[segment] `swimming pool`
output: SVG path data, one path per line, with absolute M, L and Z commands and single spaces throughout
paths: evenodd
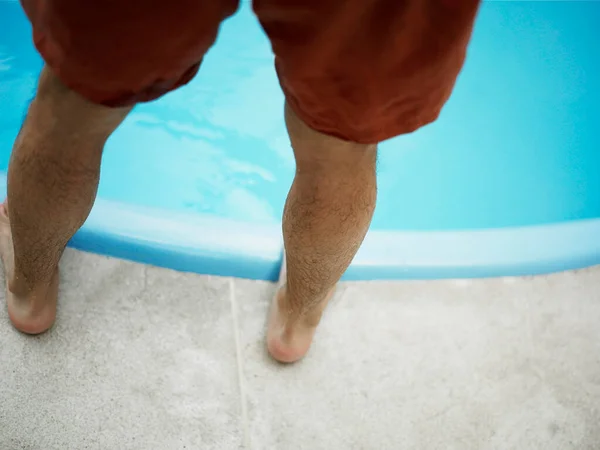
M 600 263 L 600 146 L 596 129 L 600 122 L 600 3 L 596 2 L 485 2 L 480 12 L 467 62 L 453 95 L 437 122 L 415 133 L 382 143 L 379 164 L 379 201 L 371 230 L 345 279 L 470 277 L 543 273 Z M 154 103 L 139 105 L 107 143 L 98 200 L 90 219 L 70 244 L 74 247 L 186 271 L 272 280 L 278 276 L 282 245 L 279 218 L 293 174 L 294 162 L 282 119 L 283 98 L 274 73 L 269 45 L 245 1 L 238 13 L 223 24 L 217 44 L 209 53 L 198 76 L 188 85 Z M 5 173 L 13 142 L 34 89 L 41 62 L 31 44 L 29 26 L 17 2 L 0 0 L 0 170 Z M 5 190 L 5 176 L 0 183 Z

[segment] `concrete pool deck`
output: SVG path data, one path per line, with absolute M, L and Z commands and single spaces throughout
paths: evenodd
M 268 303 L 274 291 L 273 283 L 189 274 L 68 250 L 64 259 L 60 307 L 57 325 L 45 335 L 31 338 L 18 333 L 9 325 L 3 298 L 0 313 L 0 448 L 4 450 L 99 449 L 287 449 L 463 449 L 599 449 L 600 443 L 600 267 L 545 276 L 470 280 L 369 282 L 344 282 L 325 318 L 311 353 L 299 365 L 281 366 L 271 361 L 264 351 L 263 331 Z

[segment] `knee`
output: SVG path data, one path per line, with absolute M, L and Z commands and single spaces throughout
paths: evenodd
M 286 105 L 285 112 L 286 123 L 292 147 L 295 155 L 297 175 L 315 178 L 324 177 L 351 177 L 361 173 L 374 174 L 376 164 L 377 144 L 364 144 L 343 140 L 320 132 L 309 127 Z
M 40 75 L 35 97 L 30 106 L 25 124 L 33 122 L 32 127 L 40 134 L 50 137 L 56 137 L 62 140 L 78 140 L 83 142 L 104 143 L 117 126 L 121 123 L 132 107 L 111 108 L 91 102 L 66 86 L 54 72 L 49 67 L 45 66 Z
M 41 71 L 39 77 L 36 95 L 36 98 L 41 99 L 48 98 L 46 97 L 63 96 L 68 95 L 71 91 L 60 80 L 48 66 L 44 66 Z

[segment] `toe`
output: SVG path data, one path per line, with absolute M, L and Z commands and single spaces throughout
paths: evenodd
M 10 308 L 9 307 L 8 314 L 11 322 L 16 329 L 23 333 L 33 335 L 41 334 L 49 330 L 55 322 L 55 316 L 52 312 L 38 316 L 34 318 L 28 317 L 24 318 Z
M 285 344 L 281 338 L 277 337 L 270 337 L 267 342 L 267 347 L 268 351 L 272 358 L 282 363 L 293 363 L 298 361 L 303 358 L 307 351 L 300 351 L 292 347 Z

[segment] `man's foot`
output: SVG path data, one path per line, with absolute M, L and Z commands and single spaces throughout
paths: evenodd
M 312 342 L 314 334 L 319 323 L 323 312 L 336 289 L 331 290 L 324 300 L 319 303 L 314 309 L 306 313 L 295 312 L 286 298 L 286 289 L 283 285 L 274 296 L 269 314 L 267 337 L 267 347 L 270 354 L 275 360 L 284 363 L 293 363 L 303 358 L 308 351 Z
M 14 266 L 14 253 L 7 207 L 6 202 L 0 206 L 0 254 L 4 267 L 6 286 L 6 299 L 9 318 L 15 327 L 22 332 L 29 334 L 39 334 L 48 330 L 55 322 L 58 292 L 58 270 L 54 275 L 49 285 L 27 291 L 25 294 L 17 291 L 19 295 L 15 293 L 14 285 L 17 280 L 13 280 Z

